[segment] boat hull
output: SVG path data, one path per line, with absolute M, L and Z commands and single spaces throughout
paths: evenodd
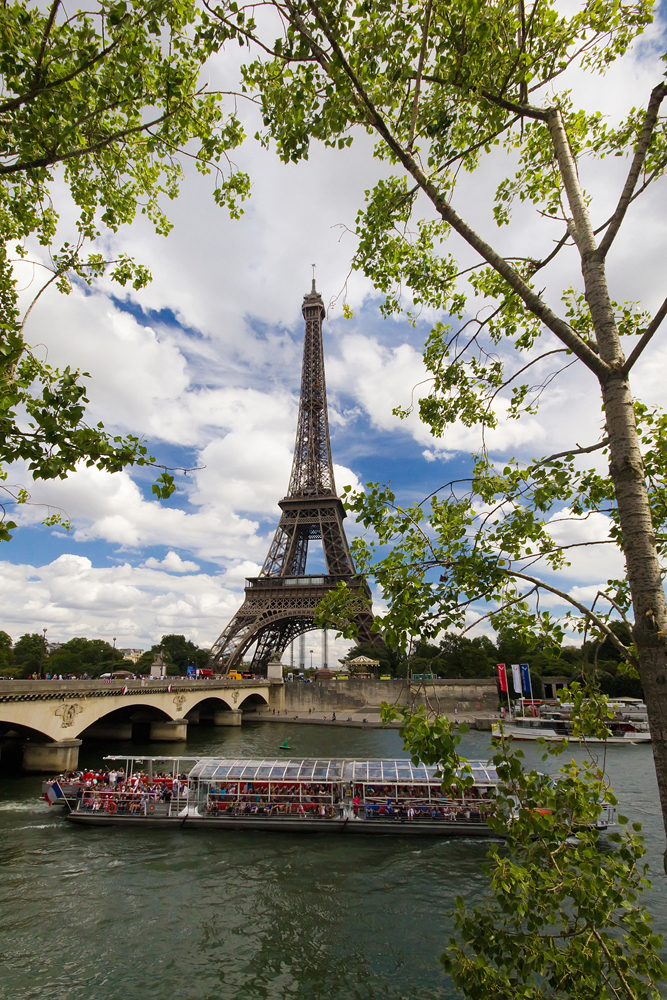
M 206 817 L 190 815 L 186 816 L 131 816 L 114 814 L 77 812 L 69 813 L 67 819 L 76 824 L 99 827 L 112 826 L 194 829 L 210 829 L 236 831 L 266 831 L 304 834 L 325 833 L 369 835 L 498 838 L 497 834 L 484 823 L 435 821 L 427 823 L 414 820 L 371 820 L 287 818 L 281 819 L 250 817 Z
M 589 737 L 581 738 L 566 734 L 557 734 L 554 730 L 540 729 L 531 730 L 505 726 L 502 733 L 497 729 L 492 730 L 492 739 L 499 739 L 503 736 L 512 740 L 527 741 L 535 741 L 543 739 L 549 742 L 560 742 L 564 737 L 570 742 L 593 744 L 626 745 L 634 745 L 651 742 L 651 733 L 638 732 L 630 733 L 626 736 L 610 736 L 605 740 L 595 737 Z

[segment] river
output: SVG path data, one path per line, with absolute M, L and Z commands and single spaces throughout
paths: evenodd
M 459 995 L 443 974 L 438 958 L 449 936 L 454 896 L 461 894 L 472 904 L 482 901 L 487 883 L 481 867 L 489 844 L 473 840 L 371 838 L 231 832 L 91 829 L 66 823 L 58 810 L 38 799 L 41 779 L 27 776 L 0 779 L 0 999 L 5 1000 L 312 1000 L 445 1000 Z M 275 755 L 278 744 L 287 738 L 295 756 L 404 756 L 398 732 L 267 723 L 220 729 L 193 726 L 186 745 L 132 745 L 132 752 L 236 756 Z M 657 930 L 667 934 L 667 881 L 661 871 L 664 841 L 650 746 L 608 749 L 609 770 L 625 813 L 643 822 L 654 887 L 647 900 Z M 81 749 L 81 764 L 97 765 L 105 752 L 128 753 L 131 745 L 84 744 Z M 460 750 L 471 759 L 487 759 L 488 735 L 474 732 L 464 736 Z M 537 748 L 526 745 L 527 760 L 538 760 Z

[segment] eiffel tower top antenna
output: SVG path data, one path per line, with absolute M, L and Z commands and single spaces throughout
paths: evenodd
M 316 264 L 312 263 L 314 264 L 311 265 L 313 270 L 312 281 L 312 293 L 316 292 L 316 285 L 315 272 Z
M 311 291 L 304 296 L 302 310 L 305 322 L 304 345 L 298 421 L 292 469 L 286 497 L 319 497 L 336 495 L 329 431 L 322 335 L 322 322 L 326 314 L 321 296 L 316 289 L 315 277 L 313 275 Z

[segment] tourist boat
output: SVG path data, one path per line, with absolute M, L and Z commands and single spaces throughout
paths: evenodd
M 542 739 L 551 742 L 564 739 L 594 744 L 634 745 L 652 741 L 644 706 L 640 704 L 629 706 L 624 703 L 613 702 L 609 707 L 616 712 L 613 718 L 608 720 L 606 724 L 610 734 L 606 739 L 595 737 L 579 737 L 573 735 L 574 726 L 569 713 L 571 706 L 567 704 L 561 705 L 560 712 L 543 708 L 537 716 L 517 716 L 507 721 L 492 723 L 492 737 L 497 740 L 503 736 L 518 740 L 536 741 Z
M 104 760 L 122 762 L 109 786 L 80 787 L 67 818 L 75 823 L 96 826 L 116 825 L 305 832 L 493 837 L 497 835 L 486 825 L 486 815 L 491 809 L 499 779 L 493 766 L 480 762 L 469 762 L 474 781 L 472 786 L 444 793 L 436 766 L 415 765 L 408 759 L 359 760 L 351 759 L 282 758 L 260 759 L 186 758 L 108 758 Z M 614 821 L 613 809 L 606 807 L 597 825 L 603 830 Z

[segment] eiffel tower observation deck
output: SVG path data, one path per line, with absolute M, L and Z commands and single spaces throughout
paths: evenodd
M 343 580 L 355 595 L 360 641 L 374 641 L 377 637 L 369 630 L 373 620 L 369 589 L 364 579 L 356 573 L 343 525 L 346 515 L 342 502 L 336 493 L 329 432 L 322 334 L 322 323 L 326 312 L 313 278 L 312 290 L 305 295 L 302 308 L 305 322 L 305 334 L 298 422 L 292 469 L 287 495 L 278 503 L 282 514 L 260 575 L 246 580 L 245 601 L 211 649 L 211 666 L 223 673 L 240 666 L 246 653 L 254 646 L 252 673 L 265 673 L 269 661 L 280 657 L 287 646 L 299 635 L 316 628 L 314 617 L 317 604 Z M 310 540 L 321 540 L 327 574 L 305 574 Z

